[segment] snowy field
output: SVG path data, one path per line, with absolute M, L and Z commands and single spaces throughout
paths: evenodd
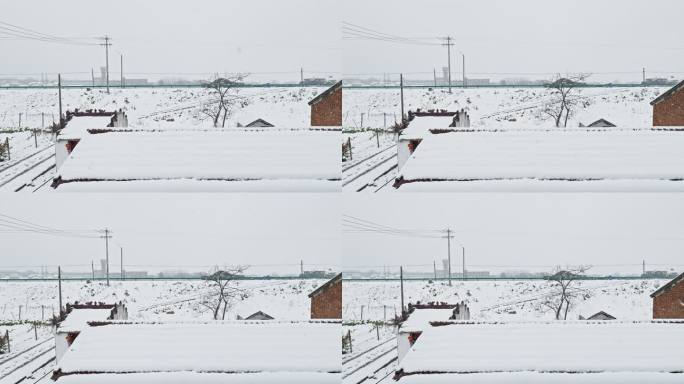
M 210 320 L 212 315 L 209 309 L 200 304 L 200 297 L 212 292 L 208 282 L 196 280 L 166 281 L 128 281 L 112 280 L 109 288 L 105 282 L 66 281 L 62 284 L 64 304 L 75 301 L 84 302 L 91 301 L 114 302 L 123 301 L 127 307 L 130 320 Z M 228 311 L 225 319 L 235 319 L 238 314 L 245 317 L 259 310 L 266 312 L 278 320 L 308 320 L 310 312 L 308 294 L 326 281 L 322 280 L 251 280 L 240 282 L 238 286 L 246 290 L 247 296 L 243 299 L 234 301 Z M 0 282 L 0 320 L 18 320 L 19 306 L 22 306 L 22 319 L 41 320 L 41 311 L 44 310 L 46 320 L 58 309 L 57 282 Z
M 409 281 L 404 283 L 405 303 L 437 301 L 452 303 L 463 301 L 469 305 L 472 320 L 503 321 L 551 320 L 555 315 L 543 304 L 543 300 L 556 292 L 550 282 L 544 281 L 511 280 L 493 281 L 461 281 L 453 280 L 451 288 L 446 281 L 431 282 L 427 281 Z M 576 287 L 584 291 L 572 305 L 568 314 L 568 319 L 577 319 L 580 315 L 587 317 L 602 310 L 611 314 L 619 320 L 650 320 L 652 316 L 652 299 L 648 296 L 668 280 L 594 280 L 592 281 L 580 281 Z M 355 282 L 346 281 L 344 286 L 343 309 L 343 317 L 344 321 L 361 320 L 361 309 L 363 305 L 363 320 L 383 320 L 385 316 L 389 319 L 394 316 L 395 310 L 400 314 L 400 285 L 399 281 Z
M 420 109 L 445 109 L 451 111 L 465 109 L 470 115 L 472 128 L 481 128 L 503 127 L 510 128 L 551 128 L 555 123 L 540 113 L 540 107 L 548 100 L 549 90 L 541 88 L 482 88 L 454 89 L 452 95 L 445 89 L 409 88 L 404 90 L 405 111 Z M 580 94 L 585 100 L 568 122 L 568 127 L 576 127 L 581 123 L 587 125 L 601 118 L 608 120 L 618 126 L 640 127 L 652 125 L 652 108 L 649 102 L 670 88 L 666 87 L 616 87 L 614 88 L 585 88 L 580 90 Z M 394 114 L 399 120 L 400 108 L 400 89 L 346 89 L 343 98 L 344 107 L 343 126 L 349 129 L 360 129 L 360 115 L 364 113 L 363 128 L 381 128 L 394 124 Z
M 211 98 L 209 91 L 199 88 L 112 88 L 110 95 L 103 89 L 66 88 L 62 90 L 63 100 L 63 111 L 78 109 L 124 110 L 128 117 L 129 126 L 137 128 L 154 129 L 175 129 L 212 128 L 212 121 L 199 111 Z M 260 117 L 278 127 L 307 127 L 310 123 L 310 108 L 307 102 L 323 91 L 325 87 L 303 87 L 301 88 L 244 88 L 237 92 L 244 99 L 233 106 L 232 114 L 226 120 L 226 128 L 236 127 L 238 123 L 245 125 Z M 22 127 L 42 128 L 43 113 L 46 127 L 58 121 L 58 91 L 54 89 L 21 89 L 17 90 L 0 90 L 0 129 L 14 129 L 18 126 L 19 114 L 22 113 Z

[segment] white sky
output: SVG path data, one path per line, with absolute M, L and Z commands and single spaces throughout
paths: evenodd
M 682 71 L 681 64 L 684 60 L 684 43 L 680 40 L 684 30 L 681 16 L 684 11 L 684 2 L 677 0 L 579 0 L 567 1 L 529 0 L 483 0 L 473 1 L 427 0 L 416 2 L 404 0 L 348 0 L 344 3 L 342 20 L 389 34 L 412 38 L 433 37 L 450 35 L 456 39 L 452 52 L 452 70 L 456 79 L 461 79 L 461 51 L 467 55 L 466 68 L 472 78 L 491 76 L 475 74 L 479 72 L 537 73 L 542 72 L 638 72 L 634 74 L 608 74 L 601 77 L 609 82 L 614 79 L 641 80 L 641 69 L 645 66 L 648 71 Z M 446 47 L 408 45 L 377 41 L 343 40 L 344 74 L 398 72 L 431 72 L 426 75 L 409 75 L 406 77 L 431 77 L 432 70 L 447 65 Z
M 680 271 L 684 270 L 684 194 L 548 194 L 402 194 L 368 198 L 361 195 L 345 195 L 342 213 L 401 229 L 453 229 L 455 237 L 452 243 L 452 269 L 461 270 L 461 244 L 466 248 L 466 265 L 512 265 L 543 266 L 588 264 L 594 266 L 593 273 L 621 272 L 637 274 L 641 272 L 641 263 L 644 258 L 651 269 L 661 269 L 656 264 L 678 265 Z M 431 239 L 404 237 L 374 233 L 344 233 L 342 251 L 344 269 L 349 270 L 369 265 L 378 266 L 374 270 L 382 270 L 382 265 L 413 265 L 430 264 L 422 270 L 432 271 L 433 259 L 439 264 L 447 254 L 446 239 Z M 472 271 L 486 269 L 497 271 L 516 268 L 473 267 Z M 640 264 L 633 266 L 601 266 L 609 264 Z M 545 271 L 552 268 L 528 268 L 524 269 Z
M 300 258 L 312 269 L 325 269 L 340 265 L 339 252 L 340 230 L 339 221 L 341 201 L 333 194 L 129 194 L 67 194 L 56 196 L 36 196 L 20 197 L 15 195 L 3 197 L 0 213 L 45 226 L 72 230 L 110 228 L 114 233 L 110 248 L 111 263 L 119 266 L 119 245 L 124 247 L 124 265 L 137 265 L 200 266 L 245 264 L 254 266 L 248 273 L 298 272 Z M 104 239 L 68 238 L 28 233 L 4 233 L 0 230 L 0 267 L 46 265 L 86 265 L 88 271 L 91 260 L 97 261 L 105 256 Z
M 3 1 L 0 21 L 62 37 L 88 37 L 110 35 L 114 40 L 110 55 L 111 71 L 120 72 L 119 53 L 124 53 L 124 68 L 126 73 L 249 72 L 260 80 L 283 78 L 299 80 L 299 68 L 304 66 L 305 76 L 320 76 L 309 71 L 340 72 L 340 20 L 337 0 L 229 0 L 147 0 L 143 1 L 127 0 L 105 3 L 96 3 L 85 0 L 55 1 L 39 0 Z M 31 41 L 14 41 L 0 39 L 0 50 L 3 58 L 0 62 L 0 74 L 56 72 L 85 72 L 88 78 L 91 68 L 104 67 L 105 57 L 104 47 L 75 46 Z M 297 73 L 255 75 L 262 72 L 278 72 L 291 71 Z

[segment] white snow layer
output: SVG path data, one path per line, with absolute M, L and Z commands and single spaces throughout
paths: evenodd
M 112 374 L 82 375 L 77 374 L 64 376 L 58 379 L 57 383 L 64 384 L 196 384 L 283 384 L 287 383 L 308 384 L 340 384 L 340 373 L 302 372 L 279 372 L 245 373 L 234 374 L 218 373 L 176 372 L 172 373 L 166 372 L 156 372 L 154 373 Z
M 85 136 L 77 146 L 60 169 L 62 180 L 146 180 L 179 179 L 249 180 L 280 179 L 303 180 L 340 180 L 338 145 L 339 132 L 334 131 L 216 132 L 185 131 L 181 132 L 151 132 L 105 133 Z
M 88 129 L 105 129 L 111 122 L 113 116 L 73 116 L 68 122 L 66 126 L 59 132 L 59 137 L 63 139 L 79 139 L 88 134 Z
M 449 129 L 449 127 L 453 122 L 454 116 L 417 116 L 409 122 L 408 127 L 401 131 L 400 138 L 405 139 L 417 139 L 424 138 L 425 136 L 430 134 L 428 130 L 435 129 Z
M 310 323 L 217 322 L 213 323 L 115 324 L 85 328 L 79 335 L 57 366 L 64 373 L 90 372 L 94 373 L 169 372 L 189 371 L 206 372 L 341 372 L 341 363 L 339 349 L 330 347 L 339 344 L 339 323 Z
M 455 383 L 462 384 L 517 383 L 534 384 L 641 384 L 645 383 L 654 384 L 668 384 L 683 383 L 684 375 L 676 373 L 648 372 L 612 372 L 590 373 L 551 373 L 529 372 L 496 372 L 494 373 L 459 374 L 423 374 L 406 376 L 397 381 L 402 384 L 451 384 Z
M 684 179 L 684 131 L 616 130 L 601 131 L 579 130 L 545 131 L 466 132 L 450 133 L 427 136 L 408 160 L 401 173 L 405 180 L 456 180 L 460 181 L 539 180 L 549 181 L 568 180 L 615 180 L 656 181 L 679 180 Z
M 520 372 L 527 371 L 550 372 L 672 372 L 684 370 L 681 347 L 684 343 L 684 323 L 595 321 L 574 321 L 570 322 L 554 322 L 458 324 L 426 328 L 399 365 L 406 373 L 427 372 L 461 373 L 472 372 Z M 684 381 L 684 374 L 678 379 Z
M 67 332 L 81 331 L 82 329 L 87 327 L 87 322 L 92 321 L 103 321 L 108 319 L 112 312 L 112 309 L 96 309 L 90 308 L 78 309 L 74 308 L 68 315 L 66 319 L 59 324 L 58 331 Z
M 415 309 L 414 312 L 409 315 L 408 319 L 401 324 L 400 331 L 407 332 L 421 331 L 426 328 L 430 327 L 429 323 L 435 321 L 448 321 L 453 313 L 453 309 L 438 309 L 428 308 L 426 309 Z

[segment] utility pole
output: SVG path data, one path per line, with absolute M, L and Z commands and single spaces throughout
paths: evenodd
M 91 75 L 92 87 L 94 90 L 95 84 L 94 70 L 92 67 L 91 70 Z
M 304 273 L 303 260 L 300 260 L 300 276 L 304 277 Z
M 120 54 L 120 87 L 122 88 L 126 87 L 124 85 L 124 81 L 123 62 L 123 54 Z
M 109 82 L 109 57 L 108 52 L 109 48 L 112 44 L 110 42 L 111 39 L 107 36 L 103 36 L 105 37 L 103 38 L 105 42 L 103 44 L 99 44 L 105 46 L 106 58 L 106 87 L 108 95 L 110 93 Z
M 463 81 L 463 87 L 466 88 L 467 88 L 467 82 L 466 71 L 465 56 L 466 55 L 462 54 L 462 67 L 463 75 L 462 73 Z
M 448 253 L 448 278 L 449 286 L 453 285 L 452 284 L 452 280 L 451 279 L 452 275 L 451 270 L 451 256 L 450 247 L 451 233 L 450 229 L 447 229 L 447 233 Z
M 433 264 L 434 278 L 436 281 L 437 277 L 436 262 L 436 261 L 433 260 Z
M 644 276 L 646 272 L 645 260 L 643 260 L 642 263 L 642 276 Z
M 123 249 L 124 248 L 120 247 L 120 260 L 121 272 L 120 270 L 121 277 L 120 275 L 121 280 L 124 280 L 124 272 L 123 255 Z
M 436 89 L 437 85 L 436 70 L 437 69 L 433 68 L 433 72 L 434 86 Z
M 93 260 L 92 260 L 91 261 L 92 280 L 94 281 L 95 279 L 94 262 Z
M 303 68 L 304 67 L 300 68 L 300 84 L 304 85 L 304 79 Z
M 645 67 L 643 67 L 642 70 L 642 83 L 645 83 L 646 81 L 646 74 Z
M 61 266 L 58 266 L 58 279 L 59 299 L 59 316 L 60 322 L 62 319 L 62 293 L 61 274 Z
M 404 99 L 403 80 L 403 74 L 400 74 L 400 83 L 401 103 L 401 125 L 403 128 L 404 122 Z
M 100 237 L 105 239 L 106 251 L 106 261 L 105 270 L 106 278 L 107 286 L 110 286 L 109 273 L 109 262 L 108 241 L 110 237 L 111 239 L 110 231 L 106 228 L 102 231 L 104 231 L 104 236 Z
M 454 44 L 451 37 L 447 35 L 446 39 L 445 37 L 446 43 L 441 45 L 448 47 L 447 48 L 448 58 L 448 85 L 449 93 L 453 92 L 452 91 L 451 84 L 452 86 L 451 75 L 451 66 L 450 49 Z
M 63 128 L 63 123 L 62 104 L 62 95 L 61 78 L 61 74 L 58 74 L 58 86 L 59 106 L 59 128 Z
M 462 265 L 463 271 L 462 269 L 463 276 L 463 280 L 466 280 L 467 278 L 466 272 L 465 253 L 465 249 L 463 245 L 462 247 Z
M 401 315 L 402 321 L 404 318 L 404 294 L 403 275 L 403 266 L 400 266 L 400 279 L 401 299 Z

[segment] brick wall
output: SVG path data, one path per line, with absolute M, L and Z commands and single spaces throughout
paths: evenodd
M 681 89 L 675 92 L 669 97 L 654 105 L 653 108 L 653 126 L 684 126 L 684 89 Z
M 653 319 L 684 319 L 684 282 L 680 282 L 667 291 L 658 296 L 653 299 Z
M 311 106 L 311 126 L 342 126 L 342 88 L 339 87 L 324 98 Z
M 329 287 L 318 294 L 311 299 L 311 319 L 341 319 L 342 315 L 342 281 L 340 280 L 328 286 Z

